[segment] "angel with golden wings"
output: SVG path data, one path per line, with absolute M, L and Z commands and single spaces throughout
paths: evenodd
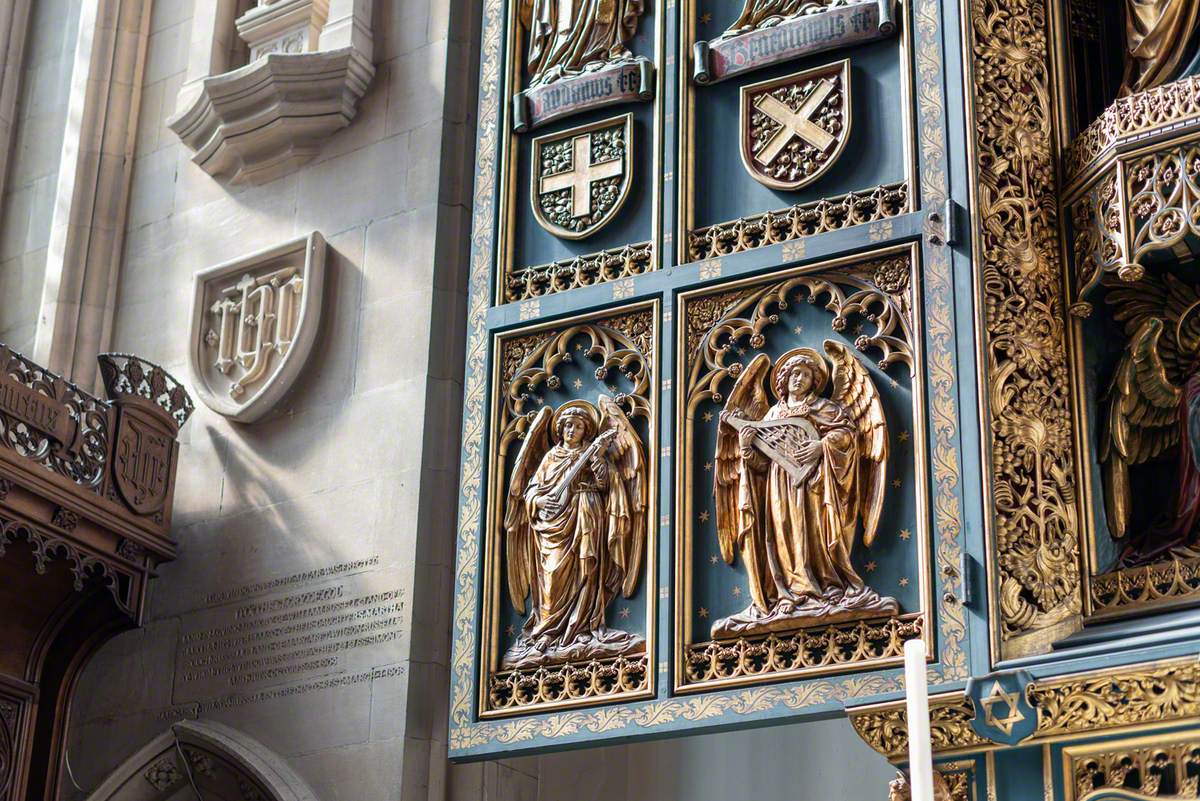
M 1120 284 L 1106 295 L 1116 321 L 1124 326 L 1128 341 L 1103 399 L 1104 409 L 1100 440 L 1108 529 L 1115 539 L 1127 541 L 1120 562 L 1123 568 L 1150 563 L 1174 550 L 1192 552 L 1200 519 L 1200 295 L 1196 289 L 1169 273 L 1162 279 L 1149 275 L 1134 286 Z M 1173 486 L 1164 512 L 1155 518 L 1142 517 L 1134 532 L 1130 532 L 1135 493 L 1129 468 L 1171 459 L 1173 455 L 1176 469 L 1170 472 Z
M 866 368 L 845 345 L 827 339 L 823 347 L 830 363 L 813 348 L 797 348 L 782 355 L 772 369 L 770 357 L 761 353 L 740 373 L 721 415 L 717 439 L 714 489 L 721 556 L 731 565 L 739 553 L 749 579 L 751 603 L 745 610 L 715 622 L 711 628 L 714 639 L 899 612 L 897 602 L 870 589 L 853 568 L 850 556 L 861 521 L 864 545 L 870 546 L 877 533 L 885 494 L 888 435 L 881 400 Z M 771 401 L 763 384 L 766 378 L 776 400 Z M 829 397 L 823 395 L 832 378 Z
M 646 539 L 647 465 L 641 440 L 617 400 L 601 394 L 597 407 L 584 400 L 569 401 L 553 413 L 547 406 L 536 415 L 518 455 L 510 483 L 505 520 L 507 579 L 511 601 L 518 613 L 525 614 L 527 597 L 530 611 L 519 637 L 503 657 L 502 669 L 528 668 L 551 663 L 596 659 L 645 652 L 644 637 L 606 626 L 606 608 L 619 593 L 628 599 L 637 589 Z

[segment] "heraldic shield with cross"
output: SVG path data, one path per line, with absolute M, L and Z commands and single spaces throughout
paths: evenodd
M 633 115 L 626 115 L 535 139 L 533 143 L 532 199 L 534 215 L 539 224 L 556 236 L 566 239 L 581 239 L 594 233 L 611 221 L 620 209 L 629 192 Z
M 745 86 L 741 91 L 741 153 L 744 166 L 755 180 L 774 189 L 795 190 L 814 182 L 834 164 L 842 153 L 850 131 L 850 71 L 848 59 L 781 78 Z

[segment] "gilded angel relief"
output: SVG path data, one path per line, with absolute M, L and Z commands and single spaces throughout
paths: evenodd
M 877 533 L 884 500 L 889 440 L 881 399 L 867 369 L 845 345 L 827 339 L 824 356 L 812 348 L 797 348 L 782 355 L 773 368 L 769 355 L 759 354 L 739 375 L 719 419 L 714 486 L 720 554 L 731 565 L 739 553 L 749 578 L 751 604 L 743 611 L 713 622 L 712 637 L 723 638 L 898 613 L 898 602 L 869 588 L 853 567 L 850 556 L 861 521 L 864 544 L 870 547 Z
M 553 412 L 547 407 L 537 413 L 518 455 L 510 482 L 504 526 L 507 550 L 507 582 L 512 603 L 520 614 L 530 611 L 518 639 L 503 656 L 502 669 L 519 669 L 542 665 L 643 653 L 647 644 L 641 635 L 607 627 L 606 608 L 619 593 L 628 599 L 636 591 L 646 544 L 647 464 L 642 442 L 618 401 L 602 394 L 596 406 L 585 400 L 569 401 Z
M 1200 297 L 1195 288 L 1167 273 L 1164 279 L 1149 276 L 1134 286 L 1122 285 L 1110 291 L 1106 301 L 1114 307 L 1113 318 L 1123 325 L 1129 339 L 1103 400 L 1104 410 L 1100 441 L 1108 528 L 1113 537 L 1126 543 L 1119 563 L 1122 568 L 1151 563 L 1175 551 L 1193 557 L 1200 514 L 1200 407 Z M 1172 457 L 1171 450 L 1176 449 L 1172 491 L 1164 512 L 1132 532 L 1131 521 L 1135 493 L 1129 468 Z

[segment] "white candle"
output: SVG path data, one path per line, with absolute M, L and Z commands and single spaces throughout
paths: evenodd
M 926 649 L 922 639 L 914 639 L 905 642 L 905 684 L 907 700 L 907 716 L 909 743 L 909 766 L 911 797 L 912 801 L 934 801 L 930 725 L 926 668 Z

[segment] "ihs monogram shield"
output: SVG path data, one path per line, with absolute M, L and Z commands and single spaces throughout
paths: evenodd
M 596 232 L 615 217 L 629 193 L 633 139 L 633 114 L 625 115 L 538 138 L 533 141 L 533 160 L 531 198 L 535 218 L 542 227 L 556 236 L 566 239 L 582 239 Z
M 261 418 L 285 395 L 302 368 L 316 338 L 323 295 L 326 243 L 318 232 L 195 274 L 191 332 L 190 362 L 197 394 L 209 408 L 235 421 L 247 423 Z
M 815 182 L 830 169 L 842 153 L 850 132 L 850 69 L 848 59 L 781 78 L 745 86 L 741 91 L 741 155 L 744 166 L 754 179 L 774 189 L 795 190 Z

